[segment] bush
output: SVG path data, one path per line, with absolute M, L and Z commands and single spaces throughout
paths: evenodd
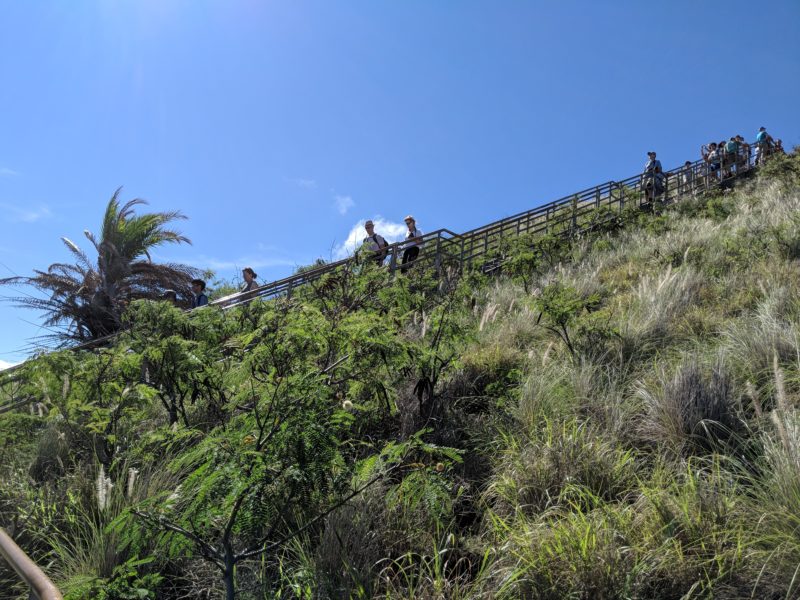
M 657 382 L 652 387 L 640 386 L 637 394 L 644 403 L 645 413 L 638 427 L 643 443 L 665 448 L 675 456 L 702 454 L 719 448 L 730 440 L 734 440 L 742 427 L 737 411 L 737 401 L 734 382 L 722 361 L 717 361 L 708 374 L 696 357 L 689 357 L 680 364 L 671 378 L 663 370 Z

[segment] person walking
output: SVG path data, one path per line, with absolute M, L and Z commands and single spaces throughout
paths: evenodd
M 422 233 L 416 226 L 415 218 L 411 215 L 407 215 L 404 220 L 408 228 L 405 238 L 406 240 L 402 257 L 402 266 L 400 271 L 405 272 L 413 261 L 417 258 L 420 252 Z
M 191 308 L 196 308 L 208 305 L 208 298 L 205 292 L 206 286 L 206 282 L 200 279 L 193 279 L 191 283 L 192 287 L 192 299 Z
M 251 267 L 247 267 L 242 270 L 242 275 L 245 283 L 239 293 L 251 292 L 258 287 L 257 279 L 257 275 Z
M 367 234 L 362 243 L 362 247 L 373 253 L 371 259 L 375 261 L 378 265 L 382 265 L 387 253 L 388 244 L 384 238 L 375 232 L 374 228 L 374 224 L 372 220 L 367 220 L 364 226 Z
M 686 160 L 680 172 L 681 195 L 687 195 L 693 192 L 695 176 L 694 169 L 691 161 Z
M 656 157 L 656 151 L 648 151 L 648 160 L 644 167 L 641 180 L 643 189 L 645 193 L 646 202 L 652 203 L 657 195 L 663 194 L 663 189 L 664 175 L 661 163 Z

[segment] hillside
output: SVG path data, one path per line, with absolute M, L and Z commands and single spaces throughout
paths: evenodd
M 775 157 L 753 180 L 649 213 L 630 208 L 616 220 L 569 243 L 552 235 L 509 242 L 496 255 L 502 274 L 444 272 L 437 278 L 419 268 L 393 278 L 383 268 L 355 263 L 284 296 L 223 311 L 213 308 L 187 313 L 162 303 L 139 302 L 130 315 L 130 327 L 112 347 L 93 352 L 59 352 L 28 363 L 21 382 L 3 386 L 3 401 L 33 397 L 34 404 L 0 416 L 0 522 L 70 598 L 506 598 L 556 599 L 800 598 L 800 324 L 800 156 Z M 0 564 L 0 598 L 23 598 L 27 594 L 4 564 Z

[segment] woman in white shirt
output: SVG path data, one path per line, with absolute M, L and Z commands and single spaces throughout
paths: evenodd
M 418 256 L 420 251 L 422 232 L 416 228 L 415 220 L 413 216 L 409 215 L 404 219 L 408 229 L 406 236 L 406 242 L 402 257 L 402 265 L 401 270 L 404 271 L 408 268 L 408 263 L 413 262 Z

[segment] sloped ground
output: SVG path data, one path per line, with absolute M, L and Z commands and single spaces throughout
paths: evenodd
M 444 276 L 436 281 L 417 272 L 390 281 L 383 271 L 367 267 L 332 276 L 292 298 L 254 304 L 226 314 L 211 309 L 191 316 L 155 303 L 137 306 L 132 330 L 115 347 L 96 354 L 56 354 L 28 367 L 24 391 L 37 399 L 36 415 L 0 416 L 0 516 L 5 526 L 15 521 L 21 542 L 72 598 L 217 598 L 234 592 L 238 598 L 800 598 L 800 344 L 798 340 L 800 253 L 800 160 L 794 156 L 773 161 L 758 178 L 729 193 L 696 199 L 655 214 L 626 214 L 627 226 L 566 245 L 551 239 L 505 249 L 509 270 L 502 278 Z M 13 586 L 0 586 L 8 598 L 23 597 Z

